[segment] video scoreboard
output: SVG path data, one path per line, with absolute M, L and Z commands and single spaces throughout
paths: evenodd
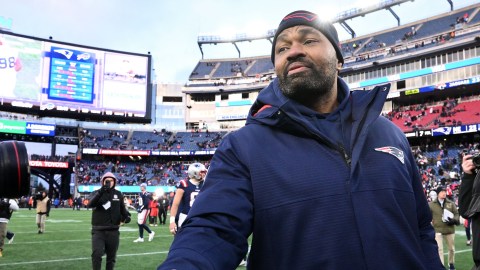
M 52 47 L 50 53 L 50 69 L 48 98 L 51 99 L 78 102 L 92 103 L 94 99 L 94 84 L 95 62 L 95 55 L 91 53 L 82 51 L 65 49 L 60 47 Z
M 151 68 L 151 56 L 147 54 L 139 54 L 92 47 L 37 38 L 4 31 L 0 31 L 0 110 L 38 115 L 42 117 L 54 117 L 71 118 L 80 120 L 109 121 L 128 123 L 151 123 L 151 102 L 152 88 L 150 80 Z

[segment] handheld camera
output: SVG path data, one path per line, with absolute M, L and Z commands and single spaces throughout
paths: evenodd
M 473 152 L 471 152 L 467 149 L 463 149 L 462 151 L 464 155 L 474 155 L 469 159 L 472 159 L 472 161 L 476 168 L 479 169 L 480 167 L 480 154 L 477 150 Z
M 105 180 L 104 182 L 104 186 L 110 188 L 111 186 L 111 182 L 113 181 L 109 180 Z

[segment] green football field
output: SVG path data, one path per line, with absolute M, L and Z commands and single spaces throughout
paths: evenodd
M 16 234 L 12 244 L 5 244 L 3 256 L 0 260 L 0 269 L 23 269 L 40 270 L 65 269 L 69 270 L 82 269 L 91 269 L 91 242 L 90 227 L 91 211 L 84 210 L 76 211 L 69 209 L 52 209 L 50 215 L 46 222 L 46 230 L 45 234 L 39 234 L 35 222 L 35 211 L 26 209 L 15 212 L 8 226 L 9 230 Z M 145 243 L 132 243 L 138 236 L 138 228 L 136 224 L 136 213 L 132 212 L 132 223 L 124 225 L 120 230 L 120 245 L 117 255 L 116 269 L 155 269 L 165 258 L 173 238 L 169 233 L 167 225 L 150 226 L 156 233 L 155 237 L 151 243 L 147 241 L 148 234 L 145 234 Z M 471 247 L 465 245 L 466 238 L 463 226 L 458 226 L 456 237 L 456 270 L 470 270 L 472 265 L 471 252 Z M 245 269 L 243 266 L 237 269 Z M 102 264 L 105 265 L 105 258 Z M 384 263 L 388 265 L 388 260 Z M 447 255 L 444 260 L 447 261 Z
M 0 260 L 0 269 L 23 269 L 40 270 L 65 269 L 69 270 L 82 269 L 91 269 L 91 210 L 74 211 L 70 209 L 52 209 L 46 223 L 45 234 L 39 234 L 35 221 L 35 210 L 22 209 L 14 213 L 7 229 L 16 233 L 12 244 L 5 243 L 3 256 Z M 147 242 L 148 235 L 145 231 L 144 237 L 145 243 L 132 243 L 138 236 L 138 227 L 136 223 L 136 212 L 132 212 L 132 222 L 121 227 L 120 232 L 120 245 L 117 255 L 117 261 L 115 269 L 156 269 L 161 262 L 165 259 L 173 237 L 169 232 L 168 225 L 149 226 L 156 233 L 153 241 Z M 105 256 L 102 262 L 105 268 Z M 245 269 L 243 266 L 237 269 Z

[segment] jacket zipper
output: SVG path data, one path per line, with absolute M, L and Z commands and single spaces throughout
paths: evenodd
M 328 147 L 340 153 L 343 158 L 343 159 L 348 167 L 349 169 L 351 166 L 351 157 L 349 157 L 345 150 L 343 146 L 339 145 L 340 146 L 337 146 L 327 140 L 322 136 L 319 134 L 313 132 L 300 122 L 294 121 L 291 117 L 279 110 L 277 113 L 278 115 L 282 114 L 289 118 L 292 122 L 295 122 L 301 126 L 311 134 L 315 137 L 316 137 L 318 141 L 322 143 Z
M 337 150 L 343 155 L 344 160 L 349 168 L 351 167 L 351 161 L 352 161 L 350 156 L 348 156 L 347 152 L 346 154 L 345 148 L 342 146 L 340 144 Z
M 345 150 L 345 148 L 341 145 L 340 144 L 337 146 L 326 139 L 321 135 L 313 132 L 311 131 L 300 122 L 295 121 L 286 114 L 278 110 L 278 114 L 282 113 L 288 117 L 291 121 L 295 122 L 304 128 L 304 129 L 309 131 L 309 133 L 313 135 L 313 137 L 317 138 L 317 141 L 338 152 L 343 158 L 343 162 L 344 160 L 349 169 L 352 163 L 352 159 Z

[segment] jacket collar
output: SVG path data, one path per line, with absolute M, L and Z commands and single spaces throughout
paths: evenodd
M 318 113 L 284 96 L 279 86 L 278 77 L 265 88 L 260 93 L 250 110 L 246 124 L 259 124 L 286 128 L 297 133 L 305 133 L 305 127 L 314 129 L 306 118 Z M 389 84 L 375 87 L 373 90 L 356 91 L 350 92 L 347 84 L 340 78 L 337 79 L 338 91 L 342 91 L 343 97 L 337 109 L 332 114 L 344 111 L 352 110 L 347 114 L 342 115 L 342 122 L 350 116 L 353 123 L 352 135 L 359 134 L 359 129 L 369 126 L 380 114 L 387 96 L 390 86 Z M 298 125 L 289 126 L 295 123 Z M 288 128 L 286 125 L 286 120 L 288 123 Z

